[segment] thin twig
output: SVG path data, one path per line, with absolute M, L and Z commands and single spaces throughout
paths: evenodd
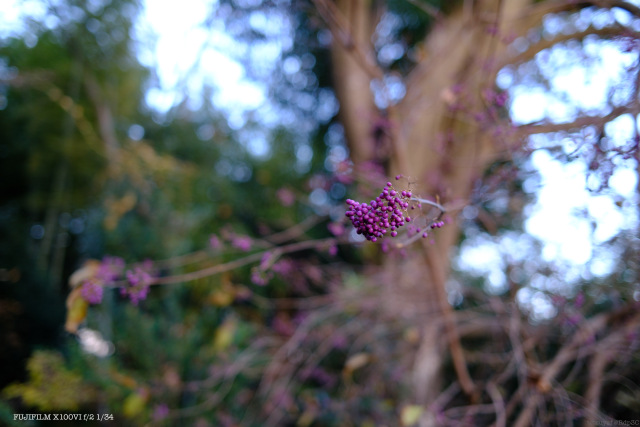
M 301 235 L 308 230 L 321 222 L 327 218 L 323 216 L 312 215 L 306 218 L 301 222 L 292 226 L 289 228 L 280 232 L 272 234 L 264 239 L 272 244 L 280 244 L 288 240 L 291 240 Z
M 291 253 L 309 249 L 318 248 L 344 243 L 342 239 L 335 238 L 320 239 L 298 242 L 261 251 L 221 264 L 217 264 L 213 266 L 195 271 L 187 273 L 169 276 L 154 278 L 149 285 L 164 285 L 180 283 L 191 281 L 215 275 L 241 267 L 261 260 L 265 253 L 276 250 L 281 254 Z M 109 287 L 121 287 L 126 285 L 126 281 L 121 280 L 110 283 Z
M 546 121 L 538 122 L 519 126 L 514 136 L 518 140 L 523 137 L 534 134 L 559 132 L 582 128 L 586 126 L 602 124 L 609 122 L 618 117 L 625 114 L 631 114 L 636 115 L 640 113 L 640 106 L 637 102 L 632 104 L 614 108 L 610 113 L 604 116 L 600 115 L 596 116 L 581 116 L 572 122 L 560 123 L 550 123 Z
M 497 387 L 495 383 L 489 382 L 487 385 L 486 389 L 492 400 L 494 405 L 496 416 L 496 420 L 495 427 L 506 427 L 506 417 L 504 400 Z
M 420 203 L 427 204 L 434 207 L 438 209 L 443 213 L 444 213 L 448 212 L 446 208 L 440 204 L 426 199 L 424 199 L 417 197 L 412 197 L 411 200 L 414 200 L 419 202 Z

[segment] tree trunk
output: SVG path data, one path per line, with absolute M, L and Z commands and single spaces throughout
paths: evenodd
M 487 100 L 483 96 L 483 91 L 493 89 L 496 58 L 505 52 L 506 45 L 501 39 L 510 31 L 504 24 L 513 23 L 531 0 L 487 0 L 471 2 L 438 21 L 423 45 L 423 58 L 405 80 L 406 95 L 400 103 L 388 109 L 392 147 L 388 175 L 402 174 L 414 181 L 414 193 L 431 200 L 437 197 L 446 206 L 462 208 L 468 201 L 474 182 L 496 156 L 501 146 L 494 141 L 491 119 L 485 116 Z M 422 320 L 422 342 L 416 358 L 414 376 L 416 402 L 429 405 L 441 391 L 441 374 L 448 347 L 462 388 L 471 397 L 476 392 L 467 371 L 455 324 L 454 312 L 447 300 L 446 284 L 450 268 L 450 255 L 459 237 L 456 212 L 451 211 L 452 222 L 437 232 L 434 245 L 421 238 L 423 245 L 413 244 L 402 269 L 410 273 L 402 275 L 397 287 L 415 295 L 428 295 L 429 300 L 414 302 L 421 304 L 431 316 Z M 381 114 L 374 110 L 370 88 L 372 74 L 364 63 L 357 63 L 357 56 L 371 57 L 370 39 L 375 26 L 371 21 L 375 13 L 367 1 L 337 0 L 338 8 L 349 22 L 356 44 L 349 46 L 336 42 L 333 49 L 335 85 L 341 108 L 341 116 L 354 163 L 376 160 L 372 120 L 366 119 Z

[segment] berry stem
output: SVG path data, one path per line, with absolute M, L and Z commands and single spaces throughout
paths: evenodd
M 438 209 L 443 213 L 447 212 L 446 208 L 443 206 L 435 202 L 417 197 L 412 197 L 411 200 L 415 201 L 432 206 Z

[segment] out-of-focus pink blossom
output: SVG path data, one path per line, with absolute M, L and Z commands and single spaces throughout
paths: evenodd
M 283 187 L 279 189 L 278 189 L 276 193 L 276 196 L 280 202 L 284 207 L 288 207 L 292 206 L 295 201 L 295 195 L 292 190 L 291 190 L 287 188 Z
M 209 239 L 209 244 L 212 250 L 220 250 L 222 247 L 222 243 L 218 236 L 215 234 L 211 234 L 210 238 Z
M 330 222 L 327 227 L 330 232 L 335 236 L 340 236 L 344 233 L 345 229 L 344 225 L 342 223 L 336 222 Z
M 113 256 L 105 256 L 101 262 L 96 277 L 102 281 L 107 284 L 116 280 L 122 275 L 125 267 L 125 263 L 123 259 L 119 257 Z
M 235 248 L 239 249 L 246 252 L 250 250 L 252 245 L 252 240 L 250 237 L 246 236 L 234 236 L 231 240 L 231 245 Z
M 167 405 L 163 403 L 161 404 L 155 405 L 152 416 L 155 421 L 159 421 L 165 419 L 169 414 L 169 409 Z

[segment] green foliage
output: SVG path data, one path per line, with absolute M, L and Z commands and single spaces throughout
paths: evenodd
M 25 383 L 8 385 L 3 391 L 3 395 L 7 398 L 21 398 L 26 405 L 36 408 L 41 411 L 76 411 L 83 405 L 91 401 L 95 391 L 84 382 L 82 376 L 66 368 L 63 357 L 59 353 L 51 351 L 35 351 L 27 364 L 27 370 L 29 374 L 29 381 Z

